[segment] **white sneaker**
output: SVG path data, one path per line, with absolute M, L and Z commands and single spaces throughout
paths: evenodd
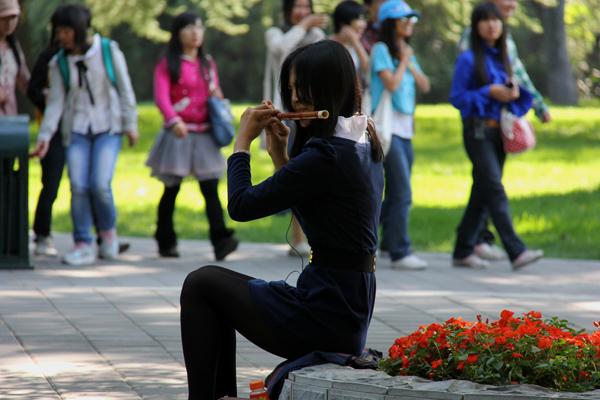
M 543 250 L 526 250 L 518 256 L 512 263 L 513 270 L 517 270 L 538 260 L 543 257 L 544 253 Z
M 116 258 L 118 256 L 119 252 L 119 244 L 117 240 L 113 240 L 110 244 L 108 244 L 104 241 L 100 244 L 99 255 L 100 258 L 105 259 L 111 260 Z
M 36 244 L 34 252 L 35 255 L 50 256 L 55 257 L 59 254 L 53 243 L 52 239 L 49 237 L 39 236 L 41 237 L 36 238 Z
M 504 250 L 493 244 L 491 245 L 487 243 L 482 243 L 475 246 L 474 251 L 477 256 L 482 259 L 493 261 L 504 260 L 508 258 L 506 253 Z
M 398 260 L 391 262 L 393 263 L 389 266 L 393 269 L 412 270 L 420 270 L 424 269 L 428 266 L 427 262 L 421 259 L 414 254 L 411 254 L 405 257 Z
M 288 254 L 289 256 L 298 257 L 309 257 L 311 249 L 307 242 L 303 242 L 293 245 L 292 244 L 289 250 L 288 249 Z
M 68 253 L 63 257 L 63 263 L 75 266 L 93 264 L 95 261 L 95 256 L 93 251 L 92 246 L 86 243 L 76 243 L 75 247 Z
M 462 267 L 476 269 L 483 269 L 489 267 L 489 262 L 480 258 L 476 254 L 472 254 L 467 257 L 462 259 L 458 259 L 454 258 L 451 264 L 455 267 Z

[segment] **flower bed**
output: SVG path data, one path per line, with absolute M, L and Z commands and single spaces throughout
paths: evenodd
M 475 323 L 452 318 L 443 324 L 435 323 L 421 327 L 411 335 L 397 339 L 389 351 L 389 357 L 381 361 L 380 368 L 390 375 L 413 375 L 438 381 L 456 379 L 491 385 L 533 384 L 559 391 L 581 392 L 600 388 L 600 330 L 590 334 L 572 329 L 567 321 L 554 318 L 543 320 L 541 313 L 532 311 L 515 319 L 513 311 L 503 310 L 500 321 L 482 322 L 480 315 Z

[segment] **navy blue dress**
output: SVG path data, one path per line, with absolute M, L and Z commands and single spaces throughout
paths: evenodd
M 303 152 L 268 179 L 253 187 L 251 183 L 250 157 L 243 153 L 233 154 L 228 161 L 229 214 L 234 220 L 245 221 L 261 218 L 291 208 L 300 223 L 313 250 L 325 250 L 374 255 L 377 248 L 378 223 L 383 190 L 383 175 L 382 164 L 371 160 L 371 144 L 334 136 L 331 140 L 314 139 L 305 145 Z M 374 305 L 376 286 L 375 274 L 371 272 L 359 272 L 340 268 L 332 268 L 309 264 L 299 276 L 296 288 L 282 281 L 268 282 L 257 278 L 249 282 L 250 294 L 254 305 L 268 325 L 283 344 L 298 349 L 299 356 L 313 350 L 358 354 L 363 350 Z

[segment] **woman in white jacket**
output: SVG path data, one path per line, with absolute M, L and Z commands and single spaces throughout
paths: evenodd
M 90 26 L 91 14 L 83 5 L 71 4 L 59 7 L 55 14 L 56 35 L 63 48 L 49 63 L 49 96 L 38 138 L 35 151 L 42 159 L 47 152 L 50 140 L 55 132 L 59 129 L 66 152 L 66 158 L 71 186 L 71 215 L 73 223 L 75 247 L 63 257 L 63 262 L 73 265 L 92 264 L 95 260 L 90 230 L 93 224 L 93 211 L 97 217 L 97 225 L 101 239 L 100 254 L 103 258 L 112 259 L 118 255 L 118 245 L 116 233 L 116 213 L 111 186 L 116 162 L 121 146 L 122 133 L 126 133 L 130 145 L 134 145 L 138 140 L 136 102 L 124 56 L 116 42 L 111 41 L 108 47 L 103 49 L 102 40 L 99 35 L 88 37 L 87 32 Z M 109 55 L 110 62 L 104 60 Z M 109 75 L 114 75 L 114 83 Z
M 323 14 L 313 14 L 312 0 L 283 0 L 283 23 L 278 27 L 270 27 L 265 33 L 265 40 L 267 52 L 263 85 L 263 99 L 271 100 L 275 108 L 283 110 L 284 108 L 280 97 L 278 85 L 279 73 L 282 63 L 291 52 L 298 48 L 325 39 L 325 34 L 322 29 L 326 28 L 330 16 Z M 295 217 L 292 217 L 292 238 L 290 250 L 288 254 L 292 256 L 308 256 L 311 250 L 305 240 L 303 232 Z M 288 125 L 292 130 L 289 144 L 293 143 L 294 133 L 292 124 Z M 261 138 L 263 146 L 265 142 L 264 131 Z
M 322 29 L 326 28 L 329 18 L 326 14 L 313 14 L 312 0 L 283 0 L 283 23 L 278 27 L 270 27 L 265 33 L 265 41 L 267 49 L 267 53 L 263 86 L 263 99 L 271 99 L 275 108 L 283 109 L 277 85 L 279 77 L 279 71 L 282 64 L 287 55 L 297 48 L 324 39 L 325 35 Z

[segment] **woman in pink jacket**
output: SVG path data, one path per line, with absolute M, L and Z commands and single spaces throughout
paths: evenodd
M 158 206 L 158 217 L 155 237 L 157 241 L 160 257 L 179 257 L 177 246 L 177 237 L 173 223 L 173 215 L 176 197 L 184 176 L 194 176 L 199 182 L 201 191 L 206 203 L 206 212 L 210 227 L 210 239 L 213 245 L 215 258 L 220 261 L 237 248 L 238 241 L 233 235 L 233 230 L 226 228 L 222 208 L 218 194 L 218 182 L 226 167 L 225 160 L 210 134 L 211 128 L 207 104 L 208 97 L 212 95 L 222 98 L 215 64 L 212 58 L 206 54 L 203 47 L 204 33 L 205 29 L 200 18 L 191 12 L 184 12 L 174 19 L 171 31 L 171 37 L 165 55 L 159 62 L 155 70 L 154 81 L 154 101 L 164 117 L 164 125 L 157 137 L 146 163 L 152 170 L 152 174 L 164 183 L 165 187 L 163 195 Z

